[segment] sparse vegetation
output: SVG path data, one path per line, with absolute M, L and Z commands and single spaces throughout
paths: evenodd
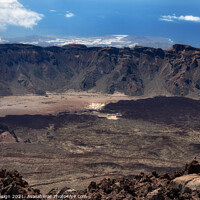
M 53 187 L 57 187 L 61 188 L 64 185 L 69 185 L 73 188 L 78 189 L 84 189 L 91 180 L 98 181 L 105 177 L 121 177 L 125 175 L 135 174 L 139 172 L 144 172 L 148 173 L 154 170 L 161 172 L 172 172 L 181 169 L 184 164 L 185 160 L 189 160 L 199 152 L 199 131 L 197 126 L 197 118 L 191 116 L 193 112 L 189 113 L 187 107 L 191 106 L 185 98 L 186 103 L 182 112 L 173 116 L 174 123 L 168 123 L 169 115 L 165 113 L 162 118 L 151 119 L 143 117 L 138 118 L 126 116 L 126 108 L 119 120 L 109 120 L 106 118 L 99 118 L 86 112 L 73 114 L 67 113 L 63 113 L 57 116 L 43 116 L 39 115 L 31 116 L 8 116 L 0 119 L 0 123 L 9 127 L 9 131 L 13 130 L 20 143 L 0 143 L 2 159 L 1 167 L 10 169 L 10 160 L 12 160 L 12 167 L 21 172 L 31 185 L 39 186 L 42 192 L 46 192 Z M 186 116 L 184 123 L 180 124 L 179 116 Z M 146 102 L 153 101 L 151 99 L 141 101 L 146 105 L 151 105 Z M 134 109 L 134 107 L 127 106 L 128 110 Z M 189 124 L 190 120 L 194 121 L 196 118 L 196 122 Z M 175 98 L 180 103 L 183 99 Z M 156 104 L 159 112 L 160 104 Z M 150 116 L 150 110 L 146 113 Z M 169 108 L 166 112 L 171 112 Z M 187 115 L 183 115 L 185 110 Z M 166 121 L 162 119 L 166 116 Z M 169 99 L 165 98 L 167 103 Z

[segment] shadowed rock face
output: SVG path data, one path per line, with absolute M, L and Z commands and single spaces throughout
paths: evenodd
M 172 49 L 166 50 L 143 47 L 127 48 L 120 49 L 109 47 L 105 48 L 99 47 L 92 47 L 88 48 L 83 45 L 68 45 L 61 47 L 48 47 L 44 48 L 35 46 L 18 44 L 5 44 L 0 46 L 0 96 L 15 94 L 33 93 L 40 94 L 45 94 L 45 91 L 61 91 L 69 89 L 82 90 L 88 90 L 99 91 L 107 93 L 112 93 L 116 91 L 123 92 L 130 95 L 162 95 L 160 94 L 186 95 L 190 92 L 199 94 L 200 90 L 200 50 L 186 45 L 174 45 Z

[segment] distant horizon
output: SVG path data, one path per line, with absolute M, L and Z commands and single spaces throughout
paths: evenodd
M 108 44 L 106 45 L 101 43 L 99 44 L 93 44 L 93 42 L 89 43 L 90 42 L 86 40 L 89 40 L 97 38 L 108 38 L 112 36 L 122 36 L 120 35 L 115 35 L 97 36 L 87 37 L 67 36 L 45 35 L 31 35 L 29 36 L 13 38 L 1 38 L 0 36 L 0 45 L 3 44 L 20 44 L 38 46 L 44 47 L 55 46 L 61 47 L 63 46 L 72 44 L 77 45 L 84 45 L 88 47 L 105 47 L 126 48 L 133 48 L 137 46 L 140 46 L 154 48 L 161 48 L 165 50 L 170 48 L 174 46 L 175 45 L 181 45 L 190 46 L 196 48 L 200 48 L 200 47 L 188 44 L 182 43 L 177 43 L 173 41 L 169 38 L 156 37 L 146 36 L 134 36 L 126 35 L 129 37 L 144 39 L 145 38 L 159 39 L 168 41 L 170 42 L 166 45 L 170 46 L 165 48 L 160 47 L 156 47 L 152 45 L 146 45 L 138 43 L 129 46 L 125 44 L 120 46 L 118 43 L 114 45 Z M 34 38 L 38 38 L 40 41 L 41 39 L 40 38 L 54 38 L 58 40 L 58 41 L 58 42 L 47 43 L 47 41 L 42 41 L 38 42 L 37 40 L 34 40 Z M 75 38 L 81 39 L 85 39 L 85 41 L 81 42 L 77 42 L 78 40 L 76 42 Z M 62 42 L 59 42 L 59 40 L 63 40 L 61 39 L 66 39 L 67 42 L 63 44 Z M 159 43 L 164 46 L 165 44 L 161 42 Z M 70 38 L 74 38 L 73 39 L 71 43 Z M 131 42 L 132 41 L 127 41 L 127 43 Z M 152 44 L 154 43 L 151 40 Z M 145 41 L 142 42 L 145 43 Z M 119 41 L 122 42 L 124 41 Z
M 82 44 L 87 46 L 88 47 L 115 47 L 120 48 L 127 47 L 132 48 L 136 46 L 140 46 L 158 48 L 167 49 L 171 48 L 174 43 L 171 39 L 168 38 L 154 37 L 145 36 L 147 37 L 140 36 L 122 35 L 112 35 L 89 37 L 84 37 L 68 36 L 64 37 L 51 35 L 43 36 L 34 35 L 32 36 L 21 37 L 15 38 L 0 38 L 0 44 L 13 43 L 27 44 L 47 47 L 48 46 L 62 46 L 70 44 Z
M 142 37 L 169 38 L 175 43 L 188 45 L 200 48 L 200 42 L 199 38 L 200 28 L 200 15 L 199 11 L 200 5 L 200 0 L 193 0 L 189 1 L 185 0 L 180 1 L 176 0 L 151 0 L 153 1 L 145 0 L 91 0 L 21 0 L 0 0 L 0 38 L 11 38 L 25 37 L 33 35 L 45 36 L 47 35 L 61 37 L 104 37 L 112 35 L 127 35 L 137 37 Z

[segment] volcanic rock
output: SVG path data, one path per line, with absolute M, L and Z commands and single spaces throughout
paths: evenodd
M 13 170 L 9 171 L 1 169 L 0 172 L 0 196 L 4 198 L 2 199 L 15 199 L 13 200 L 20 199 L 30 199 L 26 197 L 28 197 L 29 194 L 30 197 L 36 195 L 40 195 L 40 191 L 36 189 L 31 188 L 26 181 L 24 181 L 17 171 Z M 37 199 L 39 198 L 34 198 Z
M 19 141 L 16 135 L 13 130 L 9 130 L 9 128 L 7 126 L 0 124 L 0 143 L 14 143 L 19 142 Z
M 200 175 L 196 174 L 188 174 L 190 175 L 185 175 L 174 179 L 172 182 L 173 188 L 179 189 L 182 193 L 185 192 L 193 193 L 191 192 L 194 191 L 200 191 Z
M 16 141 L 16 139 L 10 134 L 11 133 L 7 131 L 0 134 L 0 143 L 15 143 Z
M 196 159 L 196 157 L 190 162 L 192 163 L 186 164 L 185 169 L 185 174 L 196 174 L 200 173 L 200 165 Z
M 57 188 L 52 189 L 46 196 L 47 198 L 52 200 L 59 199 L 65 197 L 65 199 L 80 199 L 97 200 L 109 199 L 110 200 L 171 200 L 200 199 L 200 174 L 191 174 L 183 175 L 184 171 L 179 172 L 175 175 L 163 174 L 165 175 L 158 174 L 154 171 L 152 174 L 148 175 L 141 173 L 132 177 L 117 178 L 115 179 L 105 178 L 98 183 L 94 182 L 95 181 L 91 182 L 86 190 L 78 191 L 65 187 L 60 190 Z M 0 194 L 10 196 L 14 194 L 23 195 L 24 199 L 30 199 L 27 198 L 36 195 L 43 197 L 44 196 L 40 194 L 39 190 L 31 188 L 26 181 L 24 181 L 17 171 L 12 171 L 0 170 Z M 195 163 L 198 164 L 197 160 Z M 175 177 L 179 175 L 179 177 Z
M 48 47 L 44 48 L 36 46 L 19 44 L 0 44 L 0 96 L 16 94 L 34 93 L 44 96 L 46 91 L 56 91 L 61 92 L 69 89 L 89 91 L 88 90 L 106 93 L 122 92 L 129 95 L 154 95 L 154 96 L 170 94 L 184 96 L 190 94 L 200 94 L 200 49 L 184 45 L 176 44 L 170 49 L 166 50 L 143 47 L 128 48 L 100 47 L 92 47 L 88 48 L 83 45 L 67 45 L 63 47 Z
M 5 132 L 0 133 L 0 143 L 14 143 L 18 142 L 18 139 L 13 136 L 9 131 L 5 131 Z

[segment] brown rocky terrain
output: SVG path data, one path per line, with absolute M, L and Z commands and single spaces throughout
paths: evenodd
M 44 48 L 36 46 L 17 44 L 2 44 L 0 47 L 0 96 L 30 93 L 43 94 L 47 91 L 55 91 L 60 92 L 66 90 L 73 89 L 78 91 L 82 90 L 91 91 L 98 91 L 106 93 L 122 92 L 131 95 L 144 95 L 148 96 L 169 95 L 176 95 L 187 96 L 185 95 L 198 96 L 200 93 L 200 49 L 194 48 L 190 46 L 174 44 L 173 48 L 166 50 L 143 47 L 127 48 L 120 49 L 111 47 L 106 48 L 100 47 L 92 47 L 88 48 L 83 45 L 67 45 L 62 47 L 48 47 Z
M 52 188 L 57 187 L 60 191 L 65 185 L 77 190 L 82 190 L 92 181 L 98 182 L 104 178 L 108 178 L 116 179 L 142 172 L 147 174 L 154 170 L 158 173 L 171 172 L 171 173 L 181 169 L 184 164 L 183 160 L 189 160 L 200 152 L 199 121 L 199 101 L 181 97 L 156 97 L 154 98 L 132 101 L 121 101 L 107 105 L 101 110 L 94 110 L 90 107 L 83 109 L 59 113 L 44 114 L 46 109 L 39 106 L 40 114 L 30 115 L 30 113 L 25 115 L 17 115 L 14 110 L 15 115 L 9 115 L 0 117 L 1 130 L 0 135 L 6 132 L 8 136 L 6 142 L 2 140 L 0 143 L 0 156 L 1 160 L 0 167 L 6 169 L 17 169 L 33 188 L 40 188 L 42 193 L 46 193 Z M 21 104 L 30 106 L 27 102 Z
M 26 181 L 22 179 L 22 176 L 15 170 L 9 171 L 2 169 L 0 171 L 0 199 L 21 199 L 29 199 L 28 196 L 28 195 L 32 196 L 36 196 L 34 197 L 41 195 L 40 191 L 38 189 L 34 189 L 30 187 Z M 33 198 L 36 199 L 40 199 L 38 198 Z
M 0 126 L 0 167 L 9 171 L 2 170 L 0 176 L 1 180 L 0 184 L 1 194 L 13 191 L 26 195 L 31 194 L 41 194 L 35 188 L 39 188 L 42 194 L 56 195 L 69 194 L 87 195 L 88 199 L 199 199 L 196 184 L 199 180 L 199 164 L 193 161 L 192 168 L 186 167 L 187 174 L 182 173 L 182 167 L 185 161 L 198 154 L 200 150 L 199 123 L 200 102 L 199 98 L 200 86 L 200 50 L 186 45 L 175 45 L 170 49 L 166 50 L 141 47 L 119 49 L 115 48 L 92 47 L 88 48 L 83 45 L 69 45 L 62 47 L 48 47 L 44 48 L 30 45 L 10 44 L 0 45 L 0 97 Z M 138 99 L 124 95 L 116 97 L 100 93 L 116 93 L 120 92 L 129 95 L 142 97 L 145 99 Z M 85 90 L 81 95 L 73 96 L 73 92 L 66 95 L 63 91 L 72 89 L 79 92 Z M 30 184 L 25 183 L 17 172 L 10 171 L 10 169 L 17 169 Z M 148 98 L 157 95 L 174 96 L 170 97 L 159 96 L 154 98 Z M 29 95 L 18 96 L 32 93 L 44 96 Z M 10 181 L 8 185 L 4 185 L 5 179 Z M 198 100 L 186 98 L 182 96 L 192 97 Z M 97 97 L 94 92 L 100 92 Z M 115 102 L 122 99 L 123 101 Z M 84 190 L 88 185 L 88 189 Z
M 31 188 L 26 181 L 24 181 L 17 171 L 12 171 L 0 170 L 0 191 L 1 199 L 49 199 L 53 200 L 58 199 L 78 199 L 101 200 L 123 200 L 121 199 L 130 200 L 169 200 L 173 199 L 176 200 L 194 199 L 195 200 L 200 199 L 200 165 L 195 157 L 190 164 L 186 164 L 185 170 L 177 172 L 171 175 L 167 173 L 159 174 L 155 171 L 150 174 L 146 174 L 142 173 L 128 177 L 124 177 L 115 179 L 107 178 L 102 179 L 99 183 L 92 181 L 85 190 L 79 190 L 77 191 L 66 186 L 60 190 L 56 188 L 51 189 L 47 194 L 41 194 L 40 190 Z

